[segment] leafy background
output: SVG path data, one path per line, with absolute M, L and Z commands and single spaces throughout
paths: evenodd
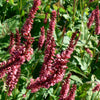
M 46 29 L 48 28 L 51 14 L 52 10 L 54 10 L 58 11 L 59 8 L 59 13 L 56 20 L 56 26 L 54 34 L 54 37 L 56 41 L 56 53 L 60 53 L 61 51 L 66 49 L 67 47 L 73 32 L 76 30 L 80 30 L 81 34 L 81 36 L 74 51 L 68 64 L 68 68 L 66 71 L 65 78 L 70 71 L 72 75 L 70 79 L 72 85 L 73 83 L 77 84 L 77 88 L 75 100 L 100 100 L 100 92 L 97 92 L 93 93 L 92 90 L 93 88 L 96 84 L 96 82 L 100 82 L 100 56 L 98 56 L 100 53 L 100 46 L 98 47 L 97 48 L 98 41 L 100 38 L 100 36 L 95 35 L 95 21 L 90 29 L 88 29 L 87 26 L 88 19 L 94 9 L 96 9 L 96 6 L 100 4 L 100 0 L 94 0 L 94 2 L 89 2 L 89 0 L 41 0 L 42 2 L 41 6 L 40 6 L 38 11 L 34 20 L 33 28 L 31 32 L 32 36 L 34 36 L 35 40 L 33 44 L 34 51 L 34 55 L 32 55 L 32 59 L 28 62 L 24 63 L 21 67 L 21 76 L 17 85 L 13 92 L 12 96 L 8 97 L 6 88 L 5 79 L 0 80 L 0 100 L 53 100 L 58 100 L 61 88 L 61 83 L 56 84 L 54 87 L 50 87 L 49 89 L 40 89 L 38 92 L 34 93 L 30 93 L 30 91 L 27 91 L 26 88 L 29 83 L 29 79 L 33 78 L 37 78 L 43 62 L 44 52 L 44 48 L 41 49 L 43 50 L 38 51 L 38 41 L 40 34 L 40 27 L 44 25 Z M 9 56 L 8 48 L 10 40 L 10 36 L 9 36 L 11 32 L 15 33 L 16 28 L 20 30 L 28 16 L 29 11 L 32 6 L 33 2 L 33 0 L 9 0 L 9 2 L 6 2 L 6 0 L 0 0 L 0 62 L 1 62 L 8 59 L 10 55 Z M 91 59 L 90 55 L 85 51 L 85 47 L 90 49 L 93 56 Z M 43 24 L 45 16 L 46 13 L 48 13 L 48 17 L 47 15 L 48 20 L 46 25 Z M 25 94 L 26 92 L 26 96 L 27 97 L 23 98 L 23 94 Z M 65 33 L 63 32 L 64 28 L 67 29 Z

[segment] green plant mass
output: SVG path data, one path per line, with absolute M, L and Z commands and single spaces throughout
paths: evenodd
M 0 0 L 0 100 L 100 100 L 100 1 L 98 0 Z

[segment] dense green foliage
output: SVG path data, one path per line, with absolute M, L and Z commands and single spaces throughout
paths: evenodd
M 58 100 L 61 88 L 61 83 L 56 84 L 54 87 L 50 87 L 49 89 L 41 89 L 37 92 L 36 93 L 32 93 L 26 89 L 26 88 L 29 83 L 31 78 L 37 78 L 39 75 L 40 70 L 43 62 L 44 52 L 45 48 L 43 46 L 42 50 L 38 50 L 38 41 L 40 34 L 40 30 L 41 26 L 45 25 L 45 29 L 47 29 L 49 25 L 49 21 L 51 14 L 52 10 L 54 10 L 58 11 L 59 8 L 59 14 L 56 19 L 56 25 L 54 34 L 54 38 L 56 42 L 56 54 L 61 52 L 61 51 L 66 49 L 68 45 L 73 32 L 77 31 L 75 30 L 80 30 L 81 34 L 81 35 L 69 62 L 67 63 L 68 68 L 66 71 L 65 78 L 70 71 L 72 75 L 70 79 L 72 85 L 74 82 L 77 86 L 76 95 L 75 100 L 100 100 L 100 92 L 97 92 L 93 93 L 92 90 L 96 85 L 96 82 L 100 82 L 100 45 L 98 48 L 97 46 L 100 39 L 100 35 L 98 35 L 94 34 L 95 30 L 95 22 L 93 23 L 91 28 L 89 30 L 87 27 L 88 18 L 93 10 L 97 8 L 95 7 L 100 4 L 100 0 L 96 0 L 93 2 L 89 2 L 89 0 L 41 0 L 42 2 L 41 6 L 40 6 L 38 11 L 35 16 L 33 27 L 31 32 L 32 36 L 36 39 L 32 46 L 34 50 L 34 55 L 33 53 L 32 58 L 29 62 L 25 62 L 21 67 L 21 75 L 18 83 L 16 87 L 13 91 L 12 96 L 8 97 L 7 94 L 6 86 L 5 81 L 6 77 L 2 79 L 0 79 L 0 100 L 22 100 L 22 98 L 26 100 Z M 15 33 L 16 28 L 20 30 L 28 16 L 29 11 L 33 4 L 33 0 L 9 0 L 9 2 L 6 2 L 6 0 L 0 0 L 0 62 L 7 60 L 10 56 L 9 51 L 8 53 L 8 48 L 10 40 L 10 34 L 11 32 Z M 48 20 L 46 25 L 43 23 L 45 18 L 45 13 L 48 13 L 48 17 L 47 15 Z M 86 52 L 85 48 L 89 48 L 93 57 L 89 57 L 91 56 Z M 26 92 L 26 96 L 27 97 L 23 98 L 23 94 L 25 94 Z M 64 31 L 65 28 L 65 33 Z

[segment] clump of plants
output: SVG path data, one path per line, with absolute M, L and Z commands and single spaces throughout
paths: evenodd
M 43 14 L 42 9 L 43 11 L 42 5 L 45 4 L 44 1 L 38 0 L 34 0 L 33 5 L 29 11 L 29 13 L 23 25 L 23 18 L 24 18 L 23 14 L 25 11 L 20 7 L 19 12 L 21 16 L 17 18 L 20 20 L 19 28 L 15 27 L 13 32 L 9 31 L 10 24 L 8 27 L 8 36 L 10 36 L 10 40 L 5 47 L 1 44 L 1 53 L 3 49 L 6 53 L 8 51 L 6 58 L 2 59 L 0 63 L 0 77 L 1 81 L 0 82 L 2 91 L 1 92 L 0 99 L 4 98 L 7 99 L 7 95 L 9 99 L 20 99 L 20 98 L 37 100 L 46 100 L 44 99 L 53 100 L 82 100 L 86 99 L 87 100 L 91 100 L 91 98 L 99 100 L 100 98 L 99 94 L 100 90 L 100 83 L 99 78 L 97 74 L 100 69 L 99 66 L 100 61 L 99 52 L 100 38 L 99 40 L 100 30 L 100 12 L 98 2 L 99 1 L 91 0 L 87 3 L 92 4 L 92 3 L 96 4 L 96 8 L 92 10 L 89 16 L 85 14 L 90 12 L 86 10 L 90 9 L 86 6 L 87 1 L 76 0 L 70 1 L 64 1 L 65 4 L 56 1 L 56 3 L 52 1 L 48 1 L 44 8 L 45 13 Z M 15 3 L 12 1 L 6 0 L 7 5 Z M 82 6 L 81 11 L 78 8 L 82 4 L 85 6 Z M 5 36 L 0 38 L 4 38 L 7 36 L 4 34 L 1 35 Z M 4 19 L 1 18 L 2 24 Z M 4 32 L 2 27 L 1 33 Z M 61 3 L 63 7 L 59 7 Z M 50 7 L 53 8 L 53 10 L 50 10 Z M 23 3 L 21 1 L 17 3 Z M 54 5 L 52 7 L 50 3 Z M 6 52 L 4 48 L 7 48 Z M 3 96 L 5 91 L 5 97 Z M 68 6 L 66 10 L 66 5 Z M 39 13 L 41 15 L 36 15 Z M 5 25 L 6 21 L 3 25 L 1 26 Z M 73 8 L 71 7 L 73 4 Z M 77 15 L 81 13 L 81 15 Z M 37 31 L 39 31 L 39 35 Z M 95 20 L 95 25 L 94 23 Z M 30 92 L 31 89 L 31 94 Z

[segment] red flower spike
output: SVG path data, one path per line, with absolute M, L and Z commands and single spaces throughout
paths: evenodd
M 49 39 L 50 41 L 53 35 L 53 31 L 55 30 L 55 25 L 56 21 L 55 23 L 56 17 L 56 11 L 54 11 L 56 10 L 52 11 L 52 15 L 51 20 L 49 26 L 49 30 L 47 32 L 47 37 L 45 46 L 47 46 L 47 44 L 49 43 Z
M 58 57 L 54 59 L 52 65 L 50 67 L 49 72 L 48 74 L 47 64 L 46 67 L 41 67 L 44 69 L 41 69 L 40 77 L 39 77 L 26 88 L 31 90 L 31 92 L 35 92 L 39 90 L 41 88 L 50 88 L 48 87 L 53 86 L 57 83 L 62 81 L 66 70 L 68 67 L 66 65 L 68 61 L 69 58 L 68 55 L 71 55 L 74 49 L 74 47 L 75 47 L 80 35 L 80 32 L 78 38 L 75 40 L 74 40 L 76 36 L 77 33 L 75 33 L 77 32 L 73 33 L 70 43 L 68 49 L 67 49 L 60 54 L 62 55 L 58 54 L 55 56 Z M 47 53 L 50 49 L 47 49 L 46 53 L 47 55 Z M 47 47 L 49 48 L 51 46 Z M 48 61 L 47 59 L 46 62 Z M 46 58 L 48 58 L 47 56 Z M 72 52 L 69 52 L 70 51 Z
M 31 10 L 30 11 L 29 15 L 27 16 L 29 16 L 21 30 L 21 32 L 23 36 L 24 37 L 25 37 L 29 36 L 30 30 L 31 32 L 33 22 L 33 18 L 34 18 L 36 13 L 38 9 L 38 6 L 40 6 L 41 2 L 40 0 L 34 0 L 34 4 Z
M 0 79 L 4 77 L 5 76 L 6 70 L 4 70 L 0 72 Z M 4 66 L 7 62 L 5 61 L 1 62 L 0 63 L 0 67 Z
M 44 43 L 45 39 L 45 30 L 44 25 L 41 29 L 41 35 L 39 39 L 38 46 L 39 49 L 41 49 Z
M 20 45 L 21 41 L 21 37 L 19 33 L 19 31 L 20 30 L 16 29 L 16 49 L 18 49 Z
M 10 73 L 9 71 L 8 74 L 6 82 L 8 90 L 8 95 L 9 97 L 12 93 L 12 91 L 15 87 L 15 86 L 17 83 L 20 76 L 20 72 L 21 68 L 20 70 L 20 64 L 19 66 L 15 66 L 11 67 Z
M 70 82 L 69 77 L 70 79 L 71 74 L 68 74 L 68 76 L 65 80 L 65 81 L 62 86 L 62 88 L 60 92 L 60 99 L 58 100 L 64 100 L 66 98 L 69 91 L 70 86 Z
M 8 48 L 9 49 L 9 53 L 12 54 L 12 53 L 15 49 L 15 44 L 14 46 L 15 42 L 14 35 L 15 34 L 11 33 L 10 38 L 10 44 Z
M 52 40 L 48 42 L 50 43 L 48 44 L 46 49 L 45 52 L 44 62 L 40 72 L 40 76 L 41 80 L 45 79 L 46 75 L 47 77 L 49 73 L 50 74 L 52 70 L 51 68 L 52 64 L 54 58 L 53 58 L 55 55 L 55 46 L 56 46 L 54 38 L 52 36 Z
M 22 35 L 25 39 L 27 41 L 23 42 L 25 43 L 25 45 L 21 43 L 19 42 L 21 42 L 21 38 L 18 30 L 16 30 L 16 42 L 15 44 L 14 37 L 13 33 L 11 33 L 10 40 L 10 44 L 9 48 L 11 48 L 10 52 L 11 54 L 11 56 L 6 63 L 1 63 L 0 70 L 0 78 L 4 77 L 5 75 L 6 74 L 7 74 L 7 78 L 6 82 L 8 90 L 8 96 L 10 96 L 12 92 L 12 91 L 16 85 L 18 81 L 20 74 L 20 70 L 21 70 L 20 68 L 23 63 L 27 60 L 28 62 L 31 58 L 32 53 L 33 55 L 33 48 L 31 48 L 31 44 L 32 44 L 34 40 L 33 36 L 32 38 L 30 32 L 31 31 L 34 15 L 35 15 L 37 10 L 38 10 L 38 7 L 40 4 L 41 3 L 40 0 L 34 0 L 34 4 L 29 14 L 29 18 L 26 21 L 22 29 L 21 30 Z M 13 45 L 14 45 L 14 49 L 12 50 Z
M 100 18 L 99 7 L 97 6 L 95 10 L 95 17 L 96 23 L 95 34 L 99 35 L 100 33 Z
M 75 84 L 72 86 L 71 92 L 70 90 L 69 94 L 70 95 L 63 100 L 75 100 L 75 94 L 76 88 L 77 88 Z
M 93 10 L 90 17 L 89 17 L 87 25 L 89 29 L 90 28 L 94 20 L 95 16 L 95 10 Z

